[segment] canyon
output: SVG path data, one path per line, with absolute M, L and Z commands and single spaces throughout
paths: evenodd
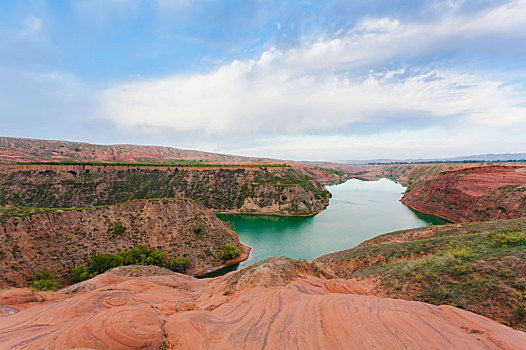
M 116 349 L 135 348 L 160 349 L 285 348 L 290 349 L 417 348 L 522 349 L 526 347 L 526 279 L 526 235 L 526 167 L 524 163 L 477 164 L 462 163 L 337 165 L 330 163 L 306 163 L 224 155 L 165 147 L 125 145 L 105 146 L 71 142 L 0 138 L 0 318 L 0 348 L 89 348 Z M 375 180 L 386 177 L 408 187 L 401 201 L 410 208 L 447 219 L 456 223 L 392 232 L 367 240 L 353 248 L 324 255 L 309 262 L 284 258 L 268 258 L 220 277 L 200 279 L 192 277 L 247 259 L 251 248 L 243 245 L 229 223 L 219 220 L 215 214 L 253 214 L 279 216 L 272 220 L 305 220 L 305 225 L 313 226 L 310 217 L 325 210 L 332 195 L 321 185 L 339 183 L 349 178 Z M 121 266 L 66 288 L 74 266 L 86 265 L 94 254 L 118 253 L 146 245 L 170 258 L 188 258 L 187 276 L 156 266 Z M 53 269 L 61 290 L 55 292 L 13 287 L 28 287 L 41 269 Z M 225 258 L 226 245 L 237 247 L 241 253 L 233 259 Z M 402 189 L 396 189 L 394 202 L 399 204 Z M 344 201 L 348 206 L 357 205 L 351 196 Z
M 237 234 L 200 203 L 187 199 L 160 199 L 158 200 L 137 200 L 119 204 L 86 209 L 23 209 L 15 207 L 4 208 L 0 213 L 0 288 L 19 286 L 29 286 L 37 271 L 51 269 L 58 275 L 58 284 L 64 287 L 73 267 L 87 264 L 93 254 L 116 253 L 128 250 L 134 247 L 145 245 L 165 253 L 168 261 L 172 258 L 183 257 L 187 258 L 189 263 L 187 274 L 201 274 L 229 263 L 238 263 L 248 257 L 249 249 L 240 243 Z M 234 261 L 225 262 L 220 252 L 227 243 L 241 248 L 241 256 Z M 117 222 L 120 230 L 114 229 Z

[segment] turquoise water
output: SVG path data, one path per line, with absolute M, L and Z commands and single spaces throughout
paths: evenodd
M 278 217 L 251 215 L 217 215 L 221 220 L 228 221 L 237 233 L 242 243 L 253 248 L 249 259 L 237 266 L 219 271 L 216 276 L 273 256 L 286 256 L 292 258 L 310 260 L 327 253 L 351 248 L 366 240 L 386 232 L 423 226 L 429 223 L 438 224 L 447 223 L 443 219 L 415 212 L 399 202 L 405 188 L 398 183 L 385 179 L 373 182 L 362 181 L 353 179 L 342 184 L 326 187 L 332 194 L 329 207 L 322 212 L 312 217 L 305 218 L 291 217 Z

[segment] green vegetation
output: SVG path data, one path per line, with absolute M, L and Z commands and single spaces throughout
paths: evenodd
M 237 249 L 237 245 L 236 243 L 232 244 L 226 243 L 228 244 L 224 244 L 224 250 L 220 250 L 221 257 L 226 261 L 229 260 L 233 259 L 240 255 L 241 251 L 238 247 Z
M 57 277 L 53 269 L 45 270 L 47 269 L 43 269 L 35 273 L 33 283 L 31 284 L 31 288 L 40 291 L 55 291 L 58 287 L 58 283 L 55 281 Z
M 166 265 L 166 259 L 165 254 L 147 246 L 144 245 L 139 247 L 134 247 L 127 251 L 120 252 L 116 254 L 107 253 L 103 254 L 99 254 L 97 253 L 91 256 L 89 266 L 81 265 L 72 269 L 72 276 L 68 281 L 71 285 L 93 277 L 106 271 L 119 266 L 134 265 L 153 265 L 163 267 L 171 267 Z M 186 264 L 183 264 L 185 272 L 189 264 L 188 259 L 186 259 Z
M 511 231 L 506 229 L 502 229 L 497 232 L 491 233 L 490 237 L 494 242 L 494 246 L 502 248 L 506 248 L 518 246 L 526 246 L 526 233 L 517 231 Z
M 91 278 L 95 277 L 97 273 L 93 272 L 94 273 L 90 273 L 89 268 L 88 266 L 80 265 L 82 266 L 77 266 L 72 269 L 72 275 L 73 275 L 68 281 L 69 284 L 73 284 L 78 283 Z
M 526 330 L 526 219 L 517 219 L 467 225 L 439 230 L 432 236 L 403 242 L 397 242 L 364 246 L 337 253 L 336 261 L 355 259 L 369 262 L 356 270 L 347 272 L 343 270 L 337 274 L 347 278 L 379 277 L 380 289 L 385 296 L 428 302 L 437 305 L 448 304 L 481 314 L 522 330 Z M 402 237 L 407 231 L 400 231 L 390 235 Z M 389 234 L 380 237 L 388 238 Z
M 187 257 L 172 257 L 170 261 L 170 269 L 176 272 L 185 273 L 186 273 L 187 268 L 189 267 L 189 258 Z
M 76 171 L 66 169 L 41 171 L 36 174 L 30 171 L 20 171 L 11 173 L 0 179 L 0 205 L 13 205 L 49 208 L 72 207 L 76 209 L 126 202 L 130 200 L 183 197 L 198 201 L 208 208 L 221 211 L 240 209 L 247 198 L 257 199 L 257 204 L 262 207 L 269 206 L 284 197 L 290 204 L 285 211 L 290 215 L 309 215 L 321 210 L 324 205 L 328 204 L 330 193 L 309 176 L 294 168 L 285 167 L 275 170 L 260 165 L 254 167 L 236 166 L 218 166 L 199 170 L 177 167 L 162 169 L 154 167 L 140 167 L 136 165 L 105 170 L 84 168 Z M 312 192 L 315 200 L 302 201 L 295 193 Z M 306 208 L 299 210 L 300 204 L 305 204 Z M 33 213 L 33 209 L 28 209 L 27 214 Z M 0 215 L 0 220 L 5 219 L 6 215 Z M 39 181 L 40 177 L 45 177 L 45 181 Z
M 21 206 L 14 206 L 8 209 L 0 207 L 0 223 L 4 224 L 9 219 L 14 217 L 23 219 L 25 217 L 37 214 L 54 213 L 61 211 L 81 210 L 78 208 L 33 208 Z
M 98 209 L 116 206 L 131 202 L 143 200 L 141 199 L 131 199 L 126 201 L 108 205 L 97 205 L 92 208 L 82 207 L 49 208 L 34 208 L 22 206 L 14 206 L 8 209 L 0 207 L 0 223 L 3 224 L 9 219 L 14 218 L 18 218 L 22 219 L 29 216 L 40 214 L 58 213 L 66 211 L 80 211 L 92 209 Z M 191 200 L 186 198 L 149 198 L 148 201 L 170 202 L 184 200 Z M 119 232 L 124 233 L 126 229 L 121 222 L 117 222 L 112 225 L 113 232 L 117 234 Z M 116 226 L 116 232 L 114 231 Z
M 112 228 L 113 233 L 117 236 L 121 236 L 126 230 L 126 228 L 123 224 L 122 222 L 118 221 L 113 223 Z

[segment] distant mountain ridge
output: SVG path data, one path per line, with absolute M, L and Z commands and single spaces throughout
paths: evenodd
M 381 159 L 359 160 L 343 160 L 337 162 L 339 163 L 353 165 L 377 163 L 415 163 L 438 162 L 467 162 L 471 161 L 482 162 L 489 161 L 487 162 L 498 161 L 517 161 L 526 160 L 526 153 L 503 153 L 501 154 L 487 154 L 442 158 L 414 159 L 406 159 L 402 160 L 398 159 Z
M 114 162 L 152 162 L 199 161 L 221 163 L 266 163 L 275 161 L 267 158 L 261 158 L 247 157 L 199 151 L 195 150 L 187 150 L 163 146 L 145 146 L 125 144 L 119 145 L 99 145 L 81 142 L 46 140 L 4 137 L 0 137 L 0 163 L 33 162 L 40 162 L 45 161 L 50 162 L 71 161 L 82 162 L 91 161 Z
M 285 165 L 305 169 L 306 173 L 322 183 L 337 183 L 342 181 L 346 178 L 346 174 L 354 171 L 351 166 L 339 163 L 323 162 L 306 162 L 256 157 L 250 157 L 182 149 L 165 146 L 149 146 L 128 144 L 112 145 L 100 145 L 82 142 L 4 137 L 0 137 L 0 164 L 29 163 L 108 163 L 116 164 L 139 163 L 143 165 L 165 163 L 184 165 L 209 165 L 213 164 L 226 165 L 256 165 L 260 166 L 277 165 Z

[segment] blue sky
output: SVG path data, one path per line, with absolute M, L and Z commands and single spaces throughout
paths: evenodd
M 310 1 L 116 0 L 26 1 L 3 1 L 0 5 L 0 135 L 7 136 L 109 143 L 154 144 L 234 154 L 308 160 L 439 157 L 485 153 L 526 152 L 526 0 L 501 1 L 469 0 L 429 1 Z

